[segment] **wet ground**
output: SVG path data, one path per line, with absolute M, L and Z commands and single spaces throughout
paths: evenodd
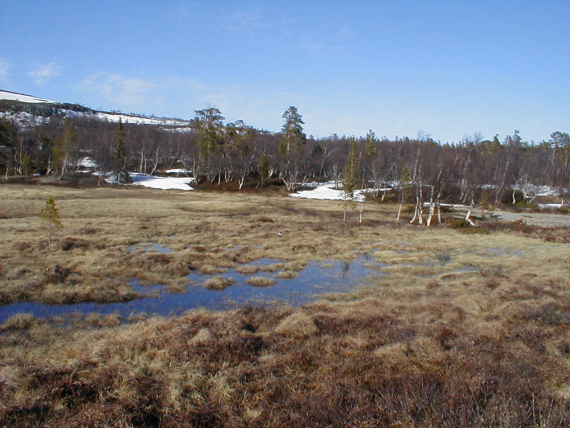
M 543 213 L 533 213 L 529 212 L 515 213 L 510 212 L 496 211 L 495 214 L 499 221 L 512 222 L 518 220 L 523 220 L 526 224 L 543 227 L 570 227 L 570 215 Z
M 262 270 L 282 261 L 269 259 L 256 260 L 250 264 L 257 267 L 261 270 L 254 274 L 242 274 L 231 268 L 222 275 L 232 280 L 234 284 L 222 290 L 209 290 L 201 285 L 213 275 L 193 273 L 188 276 L 189 285 L 184 293 L 168 294 L 161 285 L 141 286 L 134 280 L 132 284 L 134 290 L 144 296 L 128 302 L 102 304 L 94 303 L 83 303 L 68 305 L 53 305 L 23 302 L 0 307 L 0 323 L 18 313 L 30 313 L 37 317 L 45 318 L 75 314 L 97 313 L 103 315 L 118 313 L 124 318 L 140 313 L 173 316 L 180 315 L 191 309 L 202 308 L 217 310 L 230 309 L 249 305 L 260 306 L 279 304 L 298 306 L 311 302 L 327 293 L 345 292 L 367 283 L 366 277 L 385 275 L 380 269 L 385 266 L 369 256 L 363 256 L 352 261 L 309 262 L 303 270 L 299 272 L 297 277 L 288 279 L 278 277 L 278 271 L 268 272 Z M 265 287 L 258 287 L 250 285 L 245 281 L 253 277 L 263 277 L 272 279 L 275 283 Z M 154 250 L 164 250 L 155 246 Z

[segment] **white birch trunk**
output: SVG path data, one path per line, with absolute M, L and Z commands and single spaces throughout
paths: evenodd
M 472 226 L 476 226 L 476 224 L 472 221 L 471 216 L 474 206 L 474 200 L 472 200 L 469 209 L 465 218 L 466 221 Z

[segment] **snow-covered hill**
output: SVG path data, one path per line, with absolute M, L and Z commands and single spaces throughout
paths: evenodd
M 12 92 L 3 90 L 0 90 L 0 99 L 13 101 L 17 101 L 25 103 L 55 103 L 49 100 L 36 97 Z
M 112 122 L 118 122 L 139 124 L 161 126 L 174 130 L 180 131 L 184 131 L 188 129 L 189 121 L 181 119 L 151 117 L 95 110 L 76 104 L 62 103 L 28 95 L 16 93 L 4 90 L 0 90 L 0 116 L 13 120 L 21 126 L 32 126 L 40 124 L 44 121 L 49 121 L 50 117 L 55 115 L 69 117 L 89 117 Z

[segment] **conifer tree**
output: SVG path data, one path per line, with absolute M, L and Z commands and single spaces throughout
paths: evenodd
M 46 200 L 46 204 L 41 213 L 42 222 L 47 225 L 48 233 L 48 245 L 52 246 L 51 245 L 52 241 L 52 235 L 55 229 L 62 229 L 63 225 L 61 222 L 61 216 L 59 210 L 53 197 L 51 197 Z
M 355 209 L 356 205 L 354 192 L 357 190 L 359 182 L 358 175 L 359 177 L 359 153 L 357 140 L 351 139 L 348 158 L 345 164 L 343 187 L 342 188 L 343 192 L 344 222 L 346 223 L 348 208 Z
M 265 183 L 265 182 L 269 176 L 269 166 L 267 158 L 264 152 L 260 157 L 258 166 L 259 170 L 260 182 L 261 187 L 263 187 Z
M 377 155 L 376 150 L 376 145 L 377 141 L 375 133 L 371 130 L 370 129 L 366 136 L 366 144 L 365 153 L 367 157 L 372 158 L 376 156 Z
M 304 123 L 301 116 L 298 112 L 296 107 L 290 106 L 283 115 L 285 122 L 282 128 L 282 138 L 280 146 L 280 152 L 282 155 L 290 152 L 294 148 L 300 148 L 306 141 L 306 137 L 302 126 Z
M 213 152 L 219 151 L 223 151 L 223 142 L 222 135 L 224 126 L 223 123 L 224 118 L 218 108 L 213 107 L 209 107 L 202 110 L 195 110 L 196 116 L 191 122 L 190 126 L 197 134 L 199 141 L 200 153 L 201 157 L 206 158 Z
M 127 157 L 125 147 L 125 133 L 121 118 L 119 118 L 119 121 L 117 137 L 115 143 L 115 154 L 113 160 L 113 166 L 116 173 L 116 178 L 118 183 L 123 183 L 128 181 L 128 175 L 124 171 L 126 164 Z

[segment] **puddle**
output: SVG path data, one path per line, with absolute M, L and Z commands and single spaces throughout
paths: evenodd
M 127 251 L 132 253 L 135 252 L 139 251 L 150 252 L 155 252 L 165 254 L 172 253 L 173 251 L 168 247 L 160 246 L 162 245 L 156 243 L 152 243 L 152 245 L 139 244 L 128 247 Z
M 521 257 L 525 255 L 525 252 L 521 250 L 507 249 L 502 248 L 498 247 L 484 247 L 483 249 L 493 256 L 517 256 Z
M 261 268 L 256 274 L 242 274 L 231 268 L 222 276 L 233 279 L 234 284 L 223 290 L 209 290 L 201 285 L 213 275 L 194 273 L 188 275 L 189 282 L 198 285 L 188 285 L 186 292 L 175 294 L 166 293 L 163 286 L 142 287 L 135 282 L 132 285 L 134 290 L 150 297 L 143 297 L 127 302 L 101 304 L 95 303 L 82 303 L 70 305 L 52 305 L 33 303 L 17 303 L 0 307 L 0 323 L 18 313 L 30 313 L 37 317 L 43 318 L 76 314 L 96 313 L 105 315 L 117 312 L 125 319 L 134 313 L 145 313 L 166 316 L 181 316 L 188 310 L 198 308 L 217 310 L 231 309 L 248 305 L 263 306 L 274 304 L 286 304 L 294 306 L 300 306 L 315 300 L 322 293 L 346 292 L 366 283 L 365 279 L 370 276 L 389 275 L 380 270 L 386 264 L 375 262 L 373 257 L 363 256 L 351 262 L 340 261 L 316 262 L 308 262 L 305 268 L 299 272 L 297 277 L 289 279 L 277 276 L 281 270 L 263 269 L 275 265 L 286 266 L 288 262 L 268 258 L 254 261 L 250 264 Z M 253 277 L 271 278 L 276 283 L 266 287 L 256 287 L 248 284 L 246 280 Z
M 455 269 L 454 272 L 480 272 L 481 270 L 481 268 L 472 266 L 465 265 L 461 267 Z

